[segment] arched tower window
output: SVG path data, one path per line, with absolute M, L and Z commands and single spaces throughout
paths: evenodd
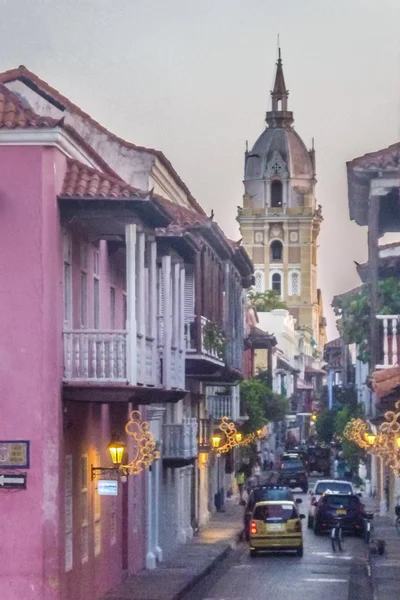
M 274 273 L 272 276 L 272 289 L 279 293 L 280 296 L 282 293 L 282 284 L 281 275 L 278 273 Z
M 300 294 L 300 274 L 297 272 L 292 272 L 290 276 L 290 283 L 289 288 L 290 286 L 290 295 L 295 296 L 299 296 Z
M 281 242 L 276 240 L 272 242 L 270 247 L 271 251 L 271 261 L 282 261 L 283 247 L 282 243 Z
M 271 184 L 271 207 L 277 208 L 278 207 L 282 207 L 283 201 L 283 187 L 282 182 L 278 180 L 274 180 Z
M 255 273 L 255 291 L 258 292 L 263 292 L 264 290 L 264 280 L 263 273 L 262 273 L 259 271 Z

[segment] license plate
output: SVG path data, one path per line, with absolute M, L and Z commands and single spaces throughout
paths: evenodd
M 347 514 L 345 509 L 338 509 L 337 511 L 336 509 L 336 514 L 339 515 L 345 515 Z
M 291 478 L 290 483 L 296 483 L 296 479 L 292 479 Z
M 277 523 L 273 523 L 271 524 L 267 524 L 267 530 L 270 531 L 284 531 L 285 527 L 284 524 Z

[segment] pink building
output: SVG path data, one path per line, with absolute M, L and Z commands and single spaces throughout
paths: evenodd
M 98 496 L 97 489 L 98 476 L 92 479 L 92 467 L 111 467 L 107 447 L 112 434 L 122 435 L 131 410 L 139 407 L 142 417 L 148 420 L 156 442 L 160 437 L 160 418 L 164 405 L 184 397 L 185 378 L 184 305 L 185 266 L 181 254 L 185 252 L 185 242 L 173 249 L 173 240 L 156 241 L 156 227 L 165 228 L 172 220 L 156 199 L 124 182 L 113 165 L 99 155 L 59 113 L 63 102 L 40 89 L 18 71 L 0 76 L 0 152 L 0 217 L 2 308 L 0 315 L 2 392 L 0 440 L 28 440 L 30 444 L 30 466 L 20 470 L 27 473 L 26 490 L 0 490 L 1 535 L 0 560 L 0 600 L 95 600 L 120 581 L 123 571 L 134 573 L 158 559 L 157 513 L 159 466 L 120 483 L 118 497 Z M 129 443 L 125 460 L 132 460 L 134 448 Z M 3 469 L 0 453 L 0 474 L 18 472 Z M 170 168 L 159 157 L 160 170 Z

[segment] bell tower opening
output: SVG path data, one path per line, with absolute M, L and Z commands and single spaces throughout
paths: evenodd
M 282 261 L 283 247 L 282 243 L 281 242 L 276 240 L 272 242 L 271 247 L 271 261 Z
M 282 207 L 283 203 L 283 187 L 282 182 L 278 180 L 274 180 L 271 184 L 271 207 L 276 208 Z

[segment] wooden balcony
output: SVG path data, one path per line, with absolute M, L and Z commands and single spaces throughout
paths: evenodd
M 385 369 L 390 367 L 399 365 L 400 338 L 399 331 L 400 315 L 376 315 L 380 325 L 379 329 L 380 349 L 379 364 L 375 365 L 377 369 Z
M 63 332 L 64 348 L 64 380 L 71 381 L 127 382 L 127 330 L 113 331 L 102 331 L 94 329 L 92 330 L 68 330 Z
M 207 411 L 210 417 L 216 420 L 218 420 L 225 416 L 234 421 L 240 420 L 240 400 L 239 395 L 207 395 L 206 397 Z
M 129 383 L 129 371 L 127 361 L 128 332 L 124 330 L 114 331 L 115 330 L 81 329 L 77 330 L 65 330 L 63 334 L 64 346 L 64 381 L 73 382 L 112 383 Z M 159 365 L 157 361 L 155 339 L 138 334 L 137 339 L 136 367 L 137 379 L 136 384 L 150 386 L 159 386 Z
M 210 375 L 225 365 L 225 353 L 224 348 L 222 348 L 217 339 L 213 340 L 213 335 L 209 332 L 213 326 L 211 322 L 206 318 L 202 316 L 199 323 L 198 318 L 194 317 L 188 322 L 186 322 L 186 374 L 190 376 Z
M 198 454 L 198 424 L 196 418 L 187 418 L 183 423 L 177 424 L 163 424 L 163 460 L 173 466 L 181 466 L 184 464 L 188 464 L 194 460 Z

